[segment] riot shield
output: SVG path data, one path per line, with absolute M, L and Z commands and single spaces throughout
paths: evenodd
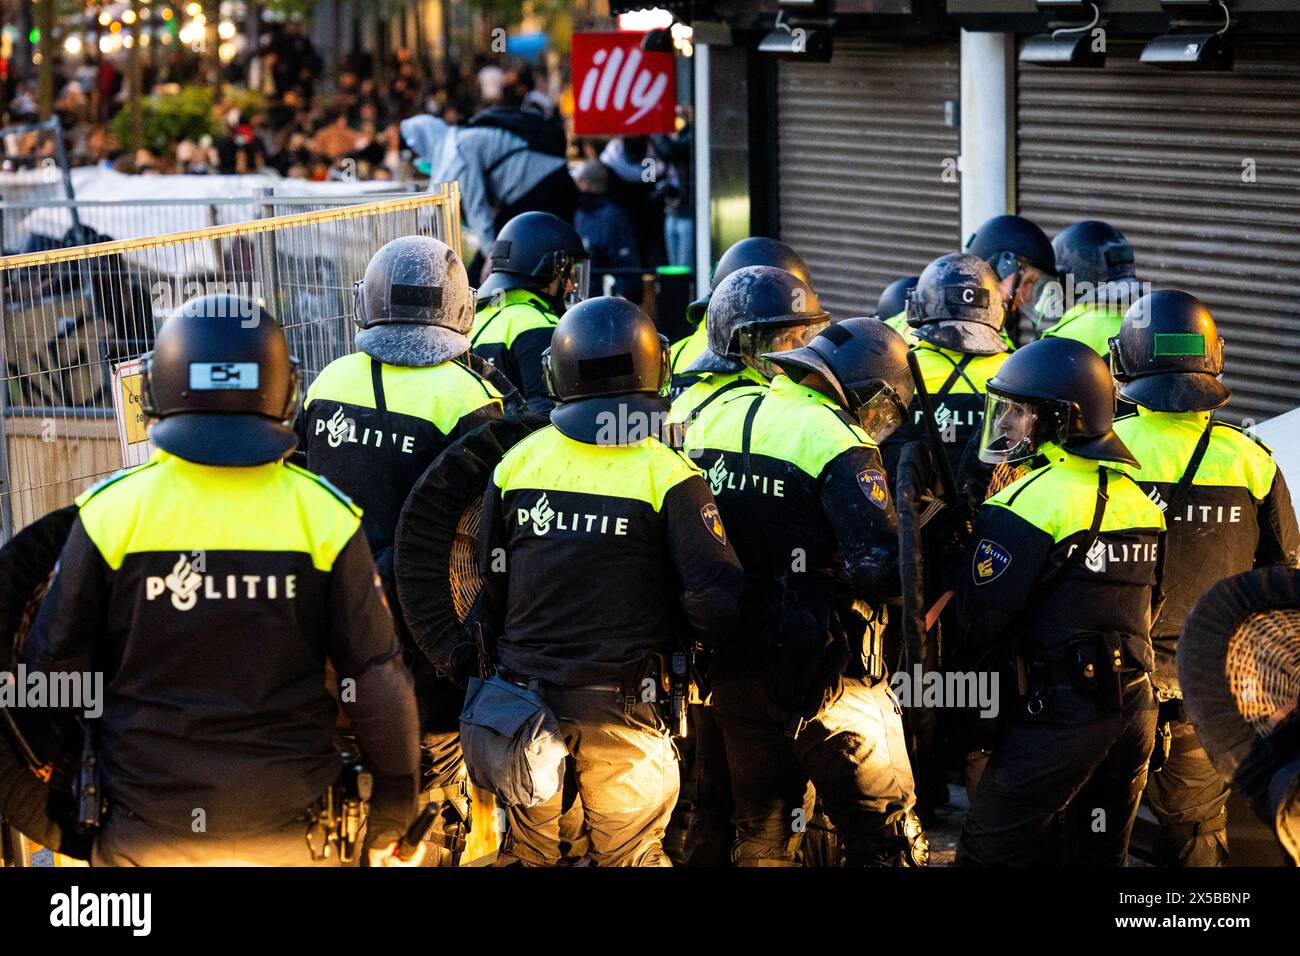
M 446 668 L 456 645 L 473 640 L 464 624 L 482 587 L 477 568 L 477 545 L 482 499 L 493 470 L 511 447 L 544 423 L 543 419 L 510 417 L 485 423 L 444 450 L 414 486 L 403 507 L 395 534 L 394 566 L 398 603 L 414 642 L 437 668 Z
M 1176 651 L 1185 709 L 1214 766 L 1244 797 L 1258 816 L 1271 826 L 1291 858 L 1300 864 L 1300 570 L 1272 566 L 1222 580 L 1202 596 L 1188 617 Z
M 82 752 L 82 730 L 78 721 L 47 711 L 0 708 L 0 817 L 25 836 L 64 855 L 88 860 L 91 840 L 76 833 L 76 807 L 72 792 Z M 0 637 L 0 671 L 14 673 L 23 653 L 23 646 L 76 515 L 76 507 L 68 507 L 51 513 L 23 530 L 0 549 L 0 621 L 5 629 Z

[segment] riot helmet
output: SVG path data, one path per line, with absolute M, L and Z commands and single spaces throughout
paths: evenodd
M 1111 370 L 1120 386 L 1120 395 L 1123 399 L 1156 411 L 1209 411 L 1223 406 L 1230 399 L 1230 391 L 1219 379 L 1223 369 L 1223 343 L 1210 310 L 1194 296 L 1178 290 L 1161 290 L 1142 296 L 1126 313 L 1117 336 L 1110 339 Z
M 908 300 L 908 321 L 918 339 L 948 350 L 979 355 L 990 355 L 1007 351 L 1007 345 L 1001 334 L 1005 319 L 1004 301 L 997 278 L 990 267 L 976 256 L 958 253 L 943 256 L 930 263 L 922 273 Z
M 284 333 L 273 317 L 254 301 L 224 294 L 200 296 L 183 303 L 158 331 L 153 350 L 143 357 L 142 410 L 152 421 L 148 436 L 160 448 L 183 459 L 205 465 L 245 467 L 281 460 L 297 446 L 296 434 L 288 425 L 296 409 L 299 380 L 297 363 L 290 357 Z
M 587 298 L 590 278 L 590 257 L 580 236 L 569 223 L 551 213 L 532 211 L 516 215 L 504 225 L 490 250 L 490 274 L 479 290 L 479 301 L 490 301 L 496 293 L 514 289 L 529 289 L 543 298 L 556 313 Z
M 986 399 L 979 453 L 980 460 L 990 464 L 1023 462 L 1033 458 L 1049 442 L 1081 457 L 1137 465 L 1136 459 L 1113 430 L 1116 399 L 1111 377 L 1104 361 L 1087 344 L 1063 337 L 1049 337 L 1029 344 L 1011 354 L 986 385 Z
M 875 313 L 875 317 L 882 320 L 887 320 L 905 312 L 910 292 L 917 286 L 920 277 L 914 276 L 898 278 L 885 287 L 879 298 Z
M 1070 309 L 1080 304 L 1087 304 L 1121 314 L 1141 295 L 1135 273 L 1135 259 L 1132 246 L 1119 230 L 1107 223 L 1095 220 L 1086 220 L 1074 224 L 1061 231 L 1052 241 L 1056 264 L 1056 279 L 1040 285 L 1033 300 L 1021 301 L 1021 311 L 1036 328 L 1060 319 Z
M 745 266 L 733 272 L 717 286 L 711 297 L 706 322 L 708 348 L 687 368 L 686 372 L 738 372 L 748 365 L 770 380 L 776 369 L 763 357 L 766 353 L 790 350 L 804 344 L 829 324 L 829 315 L 821 308 L 818 298 L 809 285 L 797 276 L 780 268 L 768 266 Z
M 905 421 L 914 390 L 914 382 L 908 360 L 909 346 L 900 334 L 882 322 L 866 318 L 851 318 L 828 326 L 805 346 L 764 356 L 797 382 L 810 372 L 818 374 L 830 385 L 842 407 L 856 417 L 859 424 L 873 443 L 880 444 Z
M 748 237 L 733 244 L 718 261 L 710 277 L 710 290 L 689 305 L 687 311 L 687 319 L 696 325 L 705 317 L 712 292 L 721 282 L 738 269 L 756 265 L 772 266 L 790 272 L 811 286 L 811 276 L 807 264 L 792 247 L 783 242 L 765 237 Z
M 469 351 L 468 333 L 473 323 L 475 300 L 464 265 L 456 252 L 440 240 L 423 236 L 405 236 L 386 243 L 372 257 L 361 280 L 354 285 L 354 300 L 357 348 L 380 361 L 393 366 L 420 367 L 436 365 Z
M 1026 218 L 1015 215 L 1000 215 L 988 220 L 969 239 L 966 251 L 982 259 L 992 267 L 1002 287 L 1008 315 L 1015 318 L 1019 315 L 1022 305 L 1036 303 L 1043 286 L 1055 277 L 1056 257 L 1051 243 L 1042 229 Z
M 590 444 L 630 444 L 657 433 L 670 406 L 666 396 L 669 379 L 669 344 L 648 316 L 635 304 L 620 297 L 602 296 L 583 301 L 563 314 L 541 359 L 548 390 L 557 403 L 550 415 L 553 425 L 566 436 Z

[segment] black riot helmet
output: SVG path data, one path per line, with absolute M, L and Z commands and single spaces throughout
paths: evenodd
M 1012 353 L 986 385 L 986 401 L 979 455 L 981 461 L 992 463 L 1029 461 L 1046 443 L 1054 443 L 1081 457 L 1106 461 L 1138 464 L 1130 451 L 1113 431 L 1116 397 L 1110 372 L 1095 351 L 1082 342 L 1061 337 L 1049 337 L 1031 343 Z
M 1073 275 L 1076 283 L 1087 282 L 1094 286 L 1135 278 L 1135 256 L 1132 246 L 1120 231 L 1110 224 L 1096 220 L 1086 220 L 1074 224 L 1061 231 L 1052 241 L 1057 272 L 1060 276 Z
M 930 263 L 923 271 L 908 301 L 908 321 L 918 339 L 949 350 L 979 355 L 989 355 L 1008 351 L 1001 333 L 1006 317 L 1003 295 L 993 269 L 975 255 L 957 253 L 943 256 Z
M 574 290 L 567 299 L 570 306 L 587 297 L 590 274 L 588 267 L 590 258 L 579 235 L 569 223 L 551 213 L 533 211 L 519 214 L 504 225 L 490 250 L 490 274 L 478 293 L 479 301 L 489 301 L 495 293 L 513 289 L 529 289 L 543 296 L 557 312 L 565 303 L 563 279 L 572 279 Z M 559 291 L 552 297 L 547 291 L 557 279 L 561 280 Z
M 775 368 L 763 357 L 766 353 L 784 351 L 802 346 L 829 323 L 829 316 L 821 307 L 816 294 L 806 282 L 794 274 L 776 267 L 759 265 L 739 268 L 718 284 L 711 295 L 706 320 L 708 347 L 685 371 L 690 372 L 737 372 L 749 365 L 769 379 L 775 374 Z
M 765 356 L 797 382 L 809 371 L 818 374 L 831 386 L 840 404 L 856 417 L 871 441 L 878 444 L 890 435 L 904 420 L 913 395 L 914 383 L 908 360 L 909 348 L 904 338 L 891 327 L 873 319 L 851 318 L 828 326 L 805 346 Z
M 439 240 L 423 236 L 405 236 L 388 242 L 377 251 L 368 264 L 363 278 L 353 286 L 357 347 L 382 362 L 396 366 L 417 367 L 432 366 L 468 352 L 470 345 L 468 334 L 473 324 L 475 301 L 463 263 L 455 251 Z
M 708 308 L 712 291 L 731 274 L 741 268 L 758 265 L 775 267 L 794 274 L 806 284 L 811 285 L 811 274 L 806 263 L 792 247 L 783 242 L 765 237 L 747 237 L 730 246 L 716 264 L 710 278 L 710 290 L 689 305 L 687 311 L 687 319 L 696 325 L 703 319 Z
M 906 311 L 910 291 L 917 286 L 920 277 L 914 276 L 898 278 L 887 285 L 880 295 L 875 313 L 875 317 L 882 320 L 888 320 Z
M 1001 215 L 988 220 L 970 238 L 966 251 L 990 264 L 1006 293 L 1006 309 L 1015 334 L 1021 307 L 1033 308 L 1042 293 L 1042 289 L 1055 277 L 1056 257 L 1051 243 L 1042 229 L 1026 218 L 1014 215 Z
M 620 297 L 602 296 L 583 301 L 566 312 L 556 326 L 542 360 L 548 391 L 558 403 L 551 413 L 551 421 L 565 436 L 591 444 L 628 444 L 657 433 L 669 406 L 666 394 L 669 378 L 669 345 L 648 316 L 633 303 Z
M 1120 394 L 1125 400 L 1156 411 L 1206 411 L 1219 408 L 1229 401 L 1230 391 L 1218 378 L 1223 369 L 1223 342 L 1210 311 L 1194 296 L 1176 289 L 1151 292 L 1133 304 L 1126 313 L 1117 336 L 1110 339 L 1111 370 L 1121 387 Z
M 1000 281 L 1026 265 L 1032 266 L 1047 274 L 1055 272 L 1056 256 L 1051 243 L 1043 230 L 1030 220 L 1016 215 L 1000 215 L 987 220 L 968 240 L 966 252 L 981 258 L 994 268 Z
M 148 436 L 161 449 L 189 461 L 207 465 L 250 466 L 276 461 L 289 454 L 297 445 L 296 435 L 287 424 L 295 412 L 299 380 L 296 362 L 290 357 L 284 333 L 273 317 L 254 302 L 232 295 L 207 295 L 188 300 L 161 326 L 152 351 L 143 357 L 142 410 L 153 421 Z

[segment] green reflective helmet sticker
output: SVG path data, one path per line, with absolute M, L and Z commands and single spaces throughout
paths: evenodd
M 1154 338 L 1154 355 L 1159 356 L 1202 356 L 1206 355 L 1205 336 L 1199 333 L 1157 333 Z

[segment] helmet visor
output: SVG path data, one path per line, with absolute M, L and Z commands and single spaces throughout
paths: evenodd
M 352 288 L 354 319 L 354 323 L 357 328 L 365 329 L 366 325 L 365 301 L 363 292 L 364 282 L 363 278 L 354 282 Z
M 1037 408 L 1030 403 L 997 394 L 990 391 L 986 393 L 986 401 L 978 456 L 981 461 L 989 464 L 1014 463 L 1031 459 L 1036 451 L 1035 435 L 1037 430 L 1038 416 Z
M 591 260 L 586 258 L 569 260 L 565 272 L 565 278 L 561 290 L 566 307 L 572 307 L 583 301 L 589 297 L 591 273 Z
M 1065 311 L 1064 292 L 1060 282 L 1050 276 L 1036 283 L 1031 298 L 1023 298 L 1021 306 L 1021 315 L 1029 320 L 1035 329 L 1049 328 L 1057 323 L 1062 317 Z
M 768 324 L 745 326 L 739 332 L 740 351 L 743 360 L 767 379 L 773 378 L 778 369 L 770 360 L 763 358 L 764 354 L 791 350 L 805 346 L 830 324 L 827 316 L 812 322 L 800 321 L 776 325 Z
M 1032 317 L 1038 302 L 1053 286 L 1054 276 L 1022 260 L 1019 277 L 1011 307 L 1018 308 L 1021 314 Z
M 848 395 L 859 424 L 871 442 L 878 445 L 891 435 L 905 420 L 906 411 L 899 396 L 891 386 L 881 384 L 850 390 Z

